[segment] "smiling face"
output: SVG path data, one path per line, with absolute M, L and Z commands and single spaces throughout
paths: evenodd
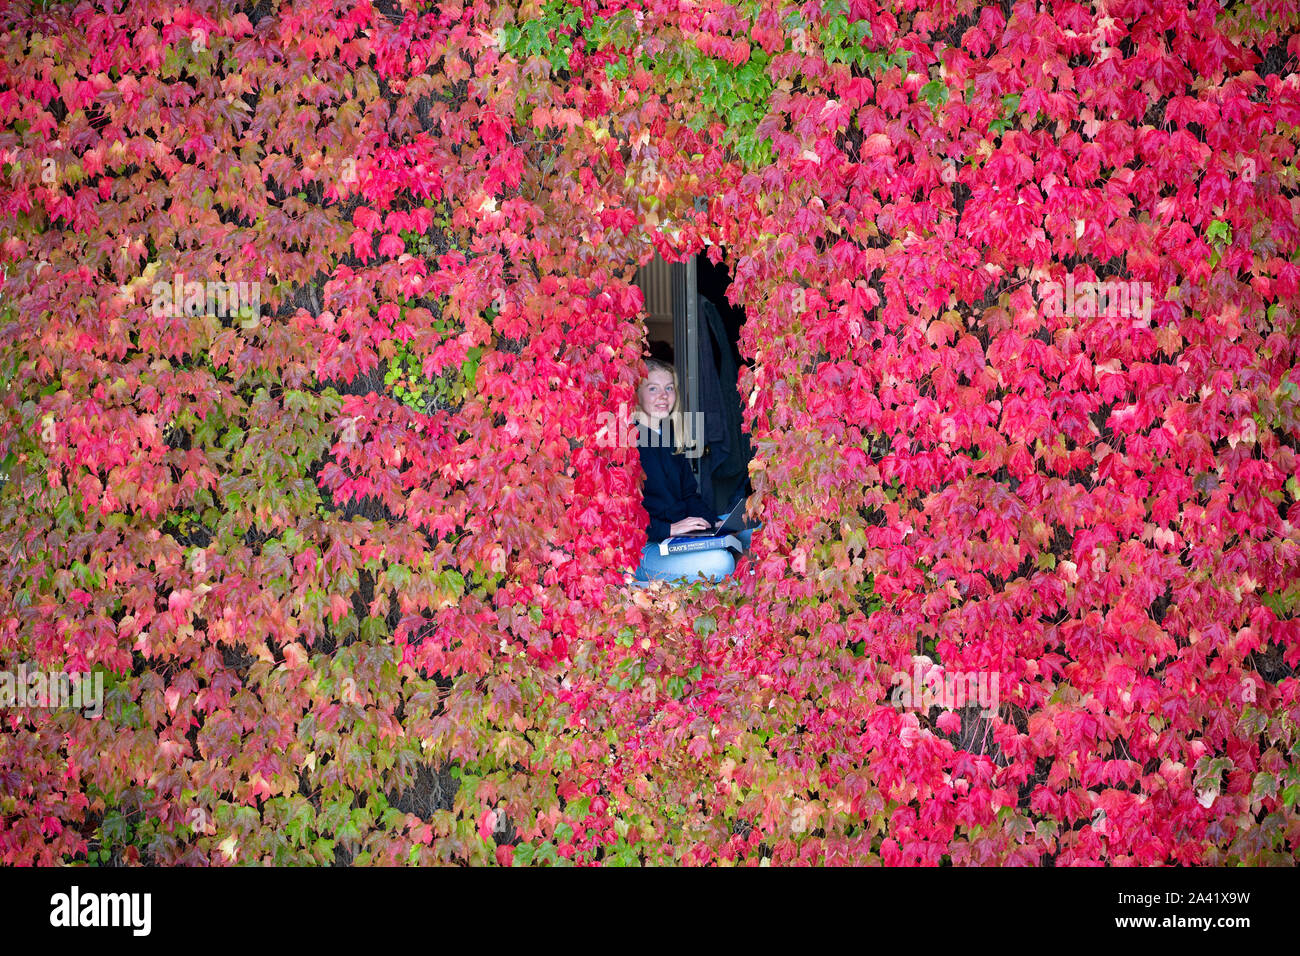
M 645 381 L 643 381 L 638 389 L 638 404 L 641 410 L 647 417 L 656 422 L 668 416 L 674 410 L 676 399 L 673 373 L 662 369 L 651 368 Z

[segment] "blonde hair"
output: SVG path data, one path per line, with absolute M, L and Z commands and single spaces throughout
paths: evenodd
M 674 403 L 667 419 L 670 423 L 675 451 L 679 454 L 684 453 L 684 428 L 680 405 L 677 374 L 674 366 L 656 358 L 647 358 L 645 362 L 647 369 L 646 378 L 642 379 L 642 384 L 648 379 L 649 373 L 655 370 L 666 371 L 672 376 Z M 650 427 L 649 417 L 640 409 L 640 386 L 638 386 L 638 403 L 633 417 L 641 424 Z

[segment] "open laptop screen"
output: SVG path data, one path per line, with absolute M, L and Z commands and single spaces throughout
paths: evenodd
M 725 517 L 721 526 L 712 530 L 687 532 L 673 537 L 710 537 L 735 533 L 745 529 L 746 525 L 744 514 L 747 499 L 741 499 Z

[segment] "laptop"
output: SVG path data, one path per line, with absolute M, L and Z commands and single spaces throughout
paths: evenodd
M 721 526 L 710 530 L 687 532 L 672 537 L 679 538 L 701 538 L 730 535 L 744 530 L 749 526 L 745 519 L 745 508 L 748 498 L 742 498 L 725 517 Z

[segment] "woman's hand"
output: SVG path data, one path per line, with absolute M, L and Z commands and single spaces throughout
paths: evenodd
M 670 535 L 675 536 L 689 532 L 711 530 L 711 524 L 703 518 L 691 516 L 670 524 Z

